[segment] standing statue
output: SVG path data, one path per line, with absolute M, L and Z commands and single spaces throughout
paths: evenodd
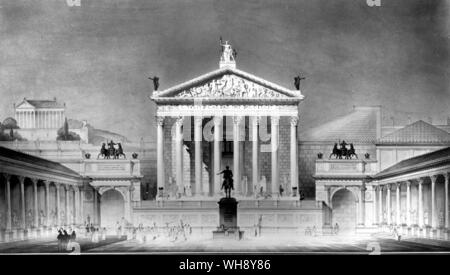
M 154 91 L 157 91 L 159 87 L 159 77 L 155 76 L 153 78 L 149 77 L 147 78 L 153 81 L 154 89 Z
M 224 180 L 222 185 L 221 190 L 224 189 L 226 197 L 227 198 L 231 198 L 231 190 L 234 190 L 233 183 L 233 176 L 232 172 L 229 168 L 229 166 L 226 166 L 226 169 L 216 174 L 218 175 L 223 174 L 223 178 Z
M 306 79 L 305 77 L 301 77 L 299 74 L 298 76 L 294 77 L 294 85 L 297 90 L 300 90 L 300 86 L 301 80 Z
M 228 62 L 235 61 L 235 57 L 237 54 L 237 52 L 233 50 L 231 46 L 226 40 L 224 44 L 221 36 L 220 38 L 220 45 L 222 49 L 221 61 Z

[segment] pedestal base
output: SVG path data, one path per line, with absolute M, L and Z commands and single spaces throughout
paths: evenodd
M 219 229 L 213 232 L 213 239 L 231 239 L 240 240 L 243 238 L 244 232 L 245 231 L 240 231 L 238 227 L 234 229 L 221 230 Z

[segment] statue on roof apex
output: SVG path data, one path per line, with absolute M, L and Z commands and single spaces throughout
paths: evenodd
M 237 54 L 238 53 L 234 50 L 233 50 L 231 46 L 228 42 L 228 41 L 223 42 L 222 37 L 220 37 L 220 45 L 222 50 L 221 61 L 224 62 L 231 62 L 235 61 L 235 58 Z

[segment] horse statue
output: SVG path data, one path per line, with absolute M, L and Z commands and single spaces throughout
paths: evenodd
M 225 197 L 227 198 L 231 198 L 231 190 L 234 190 L 233 184 L 233 180 L 231 179 L 224 179 L 221 189 L 221 190 L 224 189 L 225 193 Z
M 338 144 L 336 143 L 335 142 L 332 152 L 329 157 L 331 160 L 331 158 L 333 155 L 337 158 L 335 159 L 339 158 L 343 158 L 342 157 L 341 151 L 338 148 Z
M 123 149 L 121 143 L 118 143 L 118 148 L 116 149 L 114 159 L 119 159 L 121 155 L 122 156 L 126 159 L 126 155 L 123 153 Z
M 349 149 L 345 146 L 348 144 L 344 141 L 343 140 L 340 144 L 340 148 L 338 148 L 338 143 L 335 143 L 333 148 L 332 152 L 329 157 L 331 159 L 332 156 L 335 156 L 336 159 L 352 159 L 353 156 L 355 156 L 357 160 L 359 158 L 355 152 L 355 149 L 353 143 L 350 143 L 350 147 Z
M 356 153 L 355 154 L 355 150 L 353 144 L 354 143 L 350 143 L 350 148 L 347 152 L 346 157 L 346 159 L 352 159 L 352 156 L 355 156 L 357 160 L 358 158 L 358 157 Z
M 104 156 L 102 157 L 104 158 L 108 157 L 109 159 L 108 153 L 109 153 L 107 149 L 106 148 L 106 144 L 104 143 L 102 143 L 102 148 L 101 146 L 100 153 L 99 153 L 97 158 L 98 160 L 100 156 Z
M 114 158 L 116 158 L 116 150 L 114 146 L 116 144 L 111 140 L 108 144 L 108 155 L 105 157 L 108 159 L 110 159 L 111 155 Z
M 339 157 L 339 159 L 340 159 L 344 158 L 342 157 L 347 158 L 347 154 L 348 150 L 346 146 L 348 144 L 344 141 L 342 141 L 340 150 L 341 154 Z

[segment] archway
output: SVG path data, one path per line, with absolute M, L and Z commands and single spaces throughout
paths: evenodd
M 110 189 L 106 191 L 101 195 L 100 209 L 101 221 L 101 227 L 113 228 L 117 222 L 122 220 L 123 217 L 125 217 L 125 203 L 124 199 L 122 195 L 118 190 Z
M 333 194 L 332 201 L 332 224 L 333 226 L 337 223 L 339 227 L 339 232 L 345 234 L 350 234 L 355 232 L 357 219 L 356 214 L 356 199 L 353 193 L 349 190 L 345 189 L 342 189 Z

